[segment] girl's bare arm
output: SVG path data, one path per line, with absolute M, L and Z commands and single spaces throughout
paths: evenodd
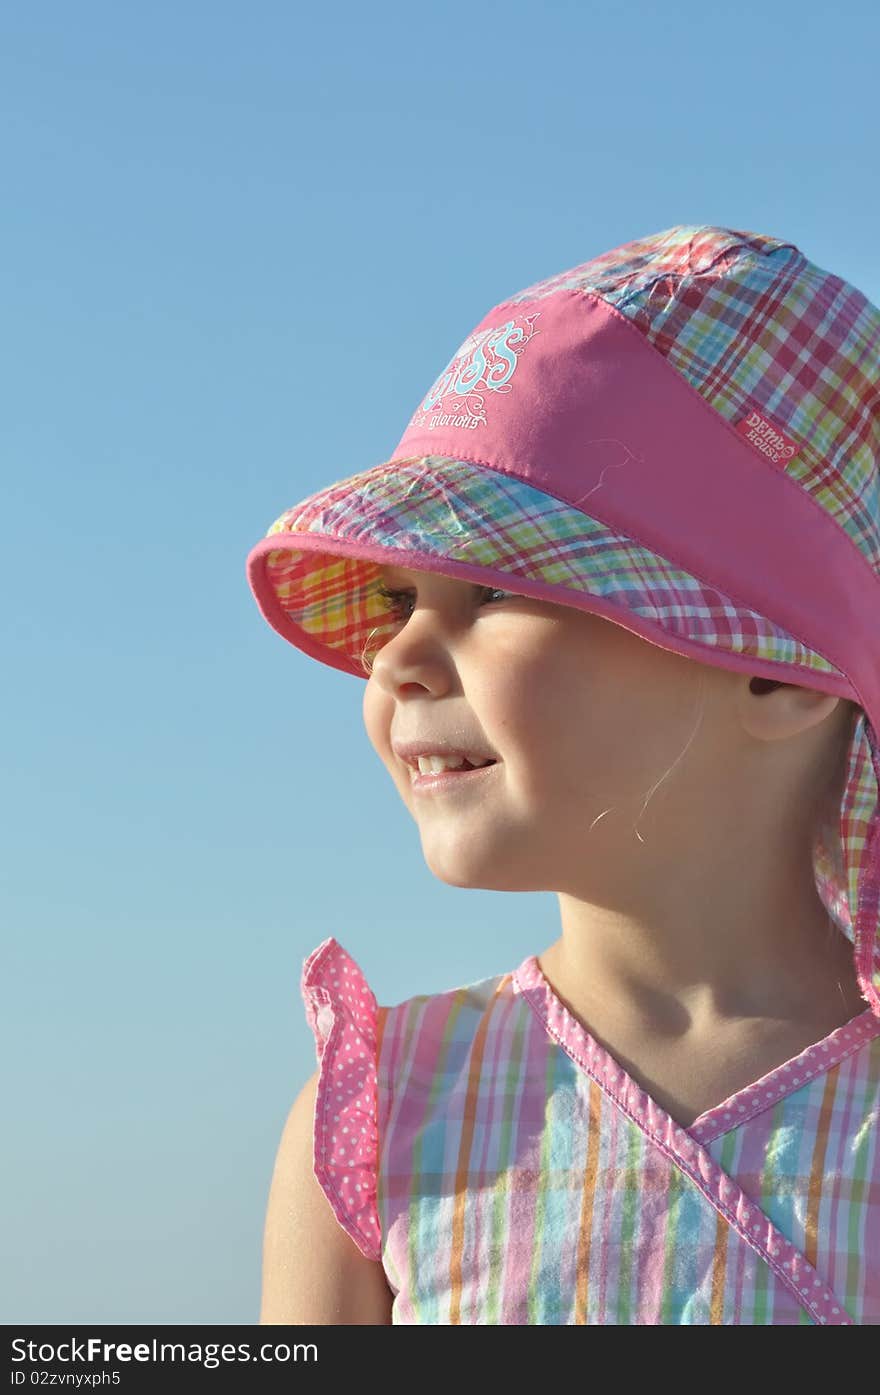
M 391 1325 L 392 1294 L 381 1264 L 366 1257 L 338 1222 L 313 1172 L 313 1138 L 315 1099 L 319 1070 L 315 1071 L 294 1101 L 284 1127 L 275 1162 L 265 1219 L 260 1324 L 352 1324 Z

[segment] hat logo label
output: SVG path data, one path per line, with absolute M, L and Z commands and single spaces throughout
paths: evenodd
M 486 393 L 508 394 L 522 353 L 535 335 L 534 322 L 540 317 L 540 311 L 506 320 L 502 325 L 476 331 L 466 339 L 431 388 L 414 415 L 409 428 L 433 429 L 453 426 L 471 430 L 488 425 Z
M 771 421 L 757 412 L 753 411 L 736 425 L 737 432 L 758 449 L 774 463 L 785 465 L 798 452 L 799 446 Z

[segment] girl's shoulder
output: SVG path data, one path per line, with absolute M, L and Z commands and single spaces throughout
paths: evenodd
M 353 992 L 360 995 L 365 1005 L 375 1000 L 364 973 L 359 964 L 334 936 L 329 936 L 322 941 L 308 954 L 303 963 L 301 985 L 311 996 L 316 989 L 324 989 L 330 998 L 336 996 L 350 1001 Z M 511 979 L 515 970 L 510 969 L 431 992 L 414 994 L 392 1005 L 401 1007 L 407 1003 L 447 998 L 456 995 L 472 998 L 475 1003 L 484 1002 L 507 980 Z
M 396 1003 L 380 1005 L 359 964 L 332 935 L 321 942 L 302 962 L 301 992 L 308 1024 L 314 1036 L 317 1061 L 314 1114 L 314 1172 L 338 1220 L 365 1255 L 374 1260 L 381 1257 L 381 1231 L 377 1206 L 380 1119 L 401 1089 L 417 1094 L 429 1072 L 420 1068 L 431 1062 L 432 1092 L 442 1087 L 444 1063 L 451 1087 L 464 1055 L 502 995 L 516 992 L 512 971 L 502 972 L 433 993 L 416 994 Z
M 340 1225 L 370 1260 L 381 1258 L 381 1238 L 376 1200 L 377 1186 L 378 1140 L 376 1049 L 380 1010 L 375 996 L 358 964 L 332 936 L 321 942 L 303 961 L 300 987 L 307 1020 L 314 1037 L 318 1069 L 314 1084 L 313 1169 L 316 1177 Z
M 306 1082 L 290 1109 L 280 1139 L 272 1175 L 264 1227 L 260 1324 L 391 1324 L 394 1295 L 381 1264 L 372 1260 L 361 1244 L 353 1244 L 349 1228 L 341 1225 L 314 1170 L 314 1125 L 316 1094 L 320 1077 L 319 1069 Z
M 385 1032 L 391 1029 L 405 1039 L 417 1032 L 435 1031 L 453 1015 L 460 1031 L 479 1021 L 500 996 L 519 993 L 514 969 L 503 971 L 440 990 L 415 993 L 401 1000 L 380 1005 L 361 967 L 332 935 L 323 941 L 304 959 L 301 981 L 301 990 L 308 1022 L 315 1036 L 319 1062 L 336 1025 L 338 1043 L 354 1048 L 354 1036 L 360 1036 L 376 1056 Z

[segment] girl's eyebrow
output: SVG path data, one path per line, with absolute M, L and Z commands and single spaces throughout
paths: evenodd
M 391 568 L 382 568 L 379 573 L 378 577 L 379 581 L 389 584 L 409 584 L 409 578 L 403 574 L 397 573 Z
M 400 579 L 402 583 L 409 584 L 413 582 L 417 582 L 423 577 L 430 574 L 417 571 L 408 572 L 407 569 L 388 564 L 380 567 L 379 572 L 380 579 L 385 580 L 396 579 Z
M 381 571 L 379 580 L 392 588 L 396 587 L 400 589 L 418 589 L 424 585 L 424 578 L 426 574 L 417 572 L 410 573 L 402 572 L 397 576 L 388 574 L 388 571 Z M 464 588 L 468 588 L 474 591 L 482 591 L 482 583 L 472 582 L 462 578 L 441 578 Z

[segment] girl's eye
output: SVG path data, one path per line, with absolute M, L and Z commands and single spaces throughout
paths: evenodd
M 404 589 L 387 588 L 384 584 L 379 584 L 377 588 L 378 594 L 389 603 L 389 610 L 393 620 L 404 621 L 409 618 L 409 614 L 404 614 L 402 608 L 403 600 L 409 600 L 415 596 L 415 592 L 412 588 Z M 497 596 L 504 598 L 510 597 L 514 594 L 500 589 L 485 586 L 480 588 L 484 597 Z

